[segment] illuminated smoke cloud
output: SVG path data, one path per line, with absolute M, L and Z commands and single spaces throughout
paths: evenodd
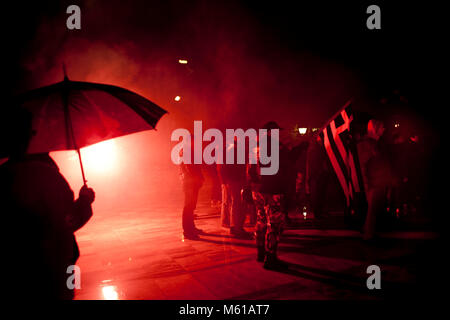
M 125 6 L 123 1 L 85 1 L 80 3 L 82 17 L 81 30 L 68 31 L 65 27 L 66 14 L 64 4 L 41 9 L 45 14 L 36 16 L 36 28 L 30 31 L 28 48 L 20 60 L 26 76 L 21 91 L 63 80 L 62 63 L 66 64 L 69 78 L 75 80 L 108 83 L 124 87 L 143 95 L 170 112 L 158 122 L 157 132 L 142 133 L 128 140 L 128 145 L 118 143 L 118 148 L 128 152 L 122 155 L 122 171 L 116 174 L 118 181 L 109 181 L 104 177 L 100 178 L 107 192 L 102 192 L 100 181 L 97 189 L 99 196 L 97 206 L 108 196 L 108 204 L 112 206 L 116 195 L 129 195 L 129 202 L 139 206 L 139 201 L 148 201 L 148 190 L 156 183 L 161 186 L 155 191 L 173 195 L 179 187 L 178 172 L 170 160 L 171 143 L 169 134 L 178 127 L 192 130 L 194 120 L 202 120 L 205 128 L 258 128 L 270 120 L 275 120 L 283 127 L 289 129 L 299 125 L 319 127 L 343 103 L 359 89 L 358 82 L 350 70 L 334 62 L 326 60 L 308 51 L 294 52 L 265 27 L 250 10 L 233 0 L 219 5 L 214 1 L 131 1 L 129 6 Z M 282 140 L 289 136 L 289 130 L 280 132 Z M 188 60 L 188 64 L 179 64 L 179 58 Z M 69 177 L 78 176 L 78 172 L 70 174 L 66 172 Z M 95 177 L 89 181 L 95 185 Z M 178 102 L 176 96 L 182 97 Z

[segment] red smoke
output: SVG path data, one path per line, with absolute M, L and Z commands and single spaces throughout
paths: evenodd
M 256 128 L 273 119 L 288 131 L 296 127 L 319 126 L 350 97 L 358 92 L 357 80 L 350 71 L 331 61 L 326 61 L 310 53 L 294 54 L 277 39 L 265 30 L 249 11 L 236 4 L 221 4 L 205 1 L 180 3 L 173 1 L 153 5 L 146 1 L 137 1 L 128 6 L 121 1 L 96 2 L 86 1 L 80 5 L 82 13 L 82 30 L 69 32 L 65 27 L 65 8 L 50 17 L 42 18 L 32 43 L 32 48 L 23 60 L 23 64 L 30 73 L 29 89 L 63 80 L 62 63 L 66 64 L 69 78 L 73 80 L 107 83 L 121 86 L 141 94 L 170 112 L 157 124 L 157 131 L 146 132 L 117 139 L 117 167 L 108 174 L 87 171 L 88 182 L 97 192 L 96 210 L 142 206 L 151 201 L 162 201 L 179 198 L 178 170 L 170 161 L 171 146 L 170 135 L 174 129 L 182 127 L 192 130 L 193 120 L 202 120 L 205 128 Z M 68 159 L 65 154 L 57 154 L 56 158 L 74 190 L 78 190 L 81 180 L 77 163 Z M 188 59 L 188 65 L 179 64 L 178 59 Z M 174 96 L 181 96 L 181 101 L 175 101 Z

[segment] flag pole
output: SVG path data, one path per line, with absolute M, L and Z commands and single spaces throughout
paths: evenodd
M 317 131 L 318 134 L 324 130 L 328 124 L 340 114 L 342 110 L 343 110 L 347 107 L 353 102 L 353 98 L 350 98 L 344 105 L 344 106 L 337 111 L 334 115 L 325 122 L 325 125 L 322 126 L 320 130 Z

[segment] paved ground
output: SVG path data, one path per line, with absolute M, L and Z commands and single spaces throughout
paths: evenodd
M 374 299 L 395 298 L 428 294 L 423 291 L 423 267 L 433 265 L 434 254 L 428 249 L 434 246 L 435 234 L 428 232 L 391 232 L 382 234 L 382 240 L 376 245 L 368 245 L 362 242 L 358 232 L 344 229 L 340 217 L 336 216 L 326 225 L 318 225 L 299 216 L 291 215 L 296 221 L 295 226 L 284 231 L 280 247 L 279 257 L 288 263 L 288 269 L 279 272 L 264 270 L 256 260 L 256 250 L 253 241 L 233 239 L 219 224 L 219 213 L 204 203 L 199 203 L 197 225 L 206 231 L 199 241 L 182 240 L 180 224 L 180 203 L 170 206 L 146 208 L 141 210 L 114 212 L 97 212 L 89 223 L 76 234 L 82 255 L 78 261 L 82 274 L 82 288 L 76 292 L 76 299 L 291 299 Z M 373 264 L 380 266 L 382 273 L 382 289 L 376 292 L 366 289 L 366 268 Z

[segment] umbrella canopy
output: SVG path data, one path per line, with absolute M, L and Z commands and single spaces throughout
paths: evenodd
M 126 89 L 116 86 L 96 83 L 72 81 L 65 77 L 64 81 L 51 85 L 33 90 L 18 96 L 18 103 L 32 114 L 32 127 L 35 133 L 30 142 L 27 153 L 31 154 L 38 153 L 44 153 L 61 150 L 77 150 L 84 180 L 86 183 L 79 149 L 109 139 L 145 130 L 154 129 L 158 121 L 167 111 L 141 96 Z
M 87 82 L 71 81 L 66 78 L 64 81 L 48 86 L 36 89 L 19 96 L 19 103 L 33 115 L 33 129 L 36 133 L 30 141 L 28 153 L 39 153 L 62 150 L 74 150 L 113 138 L 145 130 L 154 129 L 158 121 L 167 111 L 141 96 L 126 89 L 111 85 Z

